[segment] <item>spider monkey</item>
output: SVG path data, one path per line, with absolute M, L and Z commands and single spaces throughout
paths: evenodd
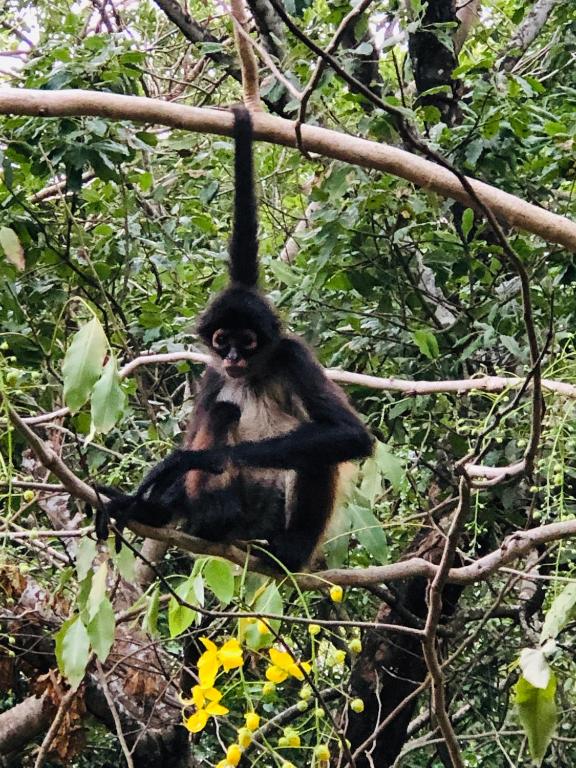
M 132 496 L 105 488 L 111 498 L 97 514 L 97 536 L 106 539 L 111 516 L 120 527 L 132 519 L 156 527 L 183 517 L 187 532 L 214 541 L 267 539 L 269 552 L 289 570 L 299 570 L 309 562 L 333 510 L 341 463 L 371 455 L 373 440 L 339 388 L 328 379 L 309 348 L 298 338 L 284 333 L 276 311 L 258 289 L 257 213 L 253 174 L 251 116 L 244 107 L 234 108 L 235 168 L 234 226 L 229 249 L 229 286 L 214 299 L 198 320 L 198 333 L 213 357 L 204 375 L 183 446 L 153 468 Z

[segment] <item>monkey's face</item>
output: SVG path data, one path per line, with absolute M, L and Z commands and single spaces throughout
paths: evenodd
M 212 334 L 211 346 L 215 353 L 221 358 L 224 372 L 232 378 L 241 378 L 249 372 L 251 363 L 260 350 L 257 333 L 252 329 L 248 328 L 233 329 L 225 328 L 219 328 Z

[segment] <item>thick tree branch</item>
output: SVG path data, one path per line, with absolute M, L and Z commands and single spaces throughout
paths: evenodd
M 0 714 L 0 756 L 5 756 L 12 752 L 20 751 L 31 741 L 48 729 L 53 718 L 56 708 L 47 695 L 39 697 L 32 696 Z
M 196 108 L 139 97 L 86 91 L 65 90 L 54 92 L 34 90 L 0 89 L 0 114 L 23 114 L 42 117 L 93 115 L 119 120 L 129 120 L 167 125 L 184 129 L 231 136 L 233 119 L 232 113 L 215 110 Z M 315 126 L 304 125 L 301 129 L 303 149 L 354 164 L 394 174 L 426 189 L 457 200 L 471 207 L 477 207 L 456 176 L 449 170 L 398 148 L 358 138 Z M 576 252 L 576 222 L 526 202 L 515 196 L 479 181 L 468 179 L 471 188 L 482 202 L 510 226 L 534 233 L 546 240 L 563 245 Z M 271 115 L 255 114 L 253 118 L 255 135 L 257 139 L 288 146 L 296 147 L 297 143 L 294 123 Z

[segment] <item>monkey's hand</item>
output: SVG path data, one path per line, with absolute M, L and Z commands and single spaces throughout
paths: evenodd
M 109 527 L 112 517 L 116 522 L 116 528 L 121 531 L 131 517 L 131 511 L 137 500 L 135 496 L 130 495 L 115 491 L 113 496 L 96 511 L 95 520 L 95 529 L 98 540 L 106 540 L 109 535 Z M 109 494 L 110 489 L 107 489 L 102 492 Z
M 181 472 L 186 472 L 190 470 L 196 470 L 208 472 L 215 474 L 222 474 L 227 466 L 229 459 L 229 450 L 226 448 L 214 448 L 203 450 L 182 450 L 176 453 L 180 453 L 178 470 Z

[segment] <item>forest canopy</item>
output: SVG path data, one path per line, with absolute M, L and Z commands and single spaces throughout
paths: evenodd
M 233 0 L 229 3 L 168 0 L 4 0 L 0 31 L 0 766 L 15 766 L 345 768 L 571 765 L 576 762 L 575 719 L 576 516 L 576 289 L 576 8 L 570 0 L 356 0 Z M 151 467 L 181 443 L 207 360 L 194 321 L 225 283 L 233 203 L 232 107 L 243 102 L 254 123 L 262 286 L 287 327 L 313 347 L 328 376 L 341 386 L 375 439 L 374 456 L 353 466 L 321 550 L 307 573 L 278 572 L 255 559 L 258 544 L 206 542 L 173 527 L 127 526 L 120 547 L 97 541 L 88 508 L 102 503 L 96 483 L 132 490 Z

